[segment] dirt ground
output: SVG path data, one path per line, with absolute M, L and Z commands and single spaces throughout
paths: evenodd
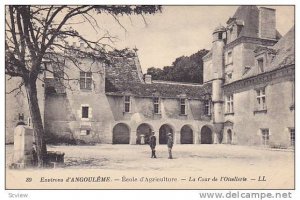
M 294 151 L 290 150 L 264 149 L 260 147 L 249 147 L 245 146 L 216 144 L 208 145 L 174 145 L 173 150 L 173 155 L 174 159 L 168 159 L 168 153 L 166 145 L 158 145 L 156 149 L 157 151 L 157 159 L 150 158 L 151 152 L 148 145 L 116 145 L 104 144 L 106 145 L 86 146 L 48 146 L 48 151 L 57 151 L 65 153 L 65 165 L 61 167 L 42 169 L 35 169 L 15 170 L 7 168 L 6 173 L 6 188 L 17 189 L 73 189 L 77 188 L 100 189 L 183 189 L 219 189 L 223 188 L 238 189 L 294 189 Z M 78 176 L 83 177 L 97 177 L 95 176 L 107 177 L 110 181 L 105 183 L 91 182 L 65 182 L 70 178 Z M 6 146 L 7 166 L 11 163 L 13 145 Z M 51 178 L 58 179 L 65 179 L 62 183 L 53 182 Z M 44 183 L 43 178 L 51 180 Z M 26 182 L 29 176 L 32 182 Z M 152 183 L 145 180 L 154 180 Z M 231 180 L 226 180 L 228 176 Z M 265 179 L 265 181 L 260 181 L 260 179 Z
M 294 152 L 291 150 L 278 150 L 266 149 L 258 147 L 254 147 L 231 145 L 217 145 L 213 144 L 209 145 L 175 145 L 173 149 L 173 160 L 168 159 L 168 153 L 166 145 L 158 145 L 156 148 L 157 159 L 150 159 L 151 153 L 149 145 L 116 145 L 104 144 L 106 145 L 86 146 L 48 146 L 48 151 L 59 151 L 65 153 L 65 164 L 64 168 L 93 168 L 125 170 L 182 170 L 197 171 L 208 170 L 213 167 L 218 166 L 226 166 L 226 168 L 235 168 L 245 169 L 266 168 L 275 169 L 284 167 L 293 170 L 294 164 Z M 6 145 L 7 166 L 11 163 L 13 145 Z

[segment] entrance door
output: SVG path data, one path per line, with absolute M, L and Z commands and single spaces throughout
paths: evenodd
M 130 137 L 130 133 L 129 129 L 127 125 L 123 123 L 120 123 L 116 125 L 115 126 L 113 129 L 113 144 L 129 144 Z
M 183 144 L 193 144 L 193 130 L 189 127 L 191 126 L 185 125 L 181 128 L 180 134 L 181 138 L 180 136 L 180 143 Z
M 203 126 L 201 130 L 201 144 L 211 144 L 213 143 L 212 130 L 207 126 Z
M 159 144 L 167 144 L 167 135 L 169 132 L 173 134 L 173 129 L 171 128 L 172 127 L 166 124 L 165 124 L 161 126 L 159 130 Z
M 152 129 L 149 124 L 144 123 L 140 125 L 139 125 L 137 129 L 137 135 L 136 144 L 148 144 L 149 142 L 149 138 L 151 134 L 152 130 Z

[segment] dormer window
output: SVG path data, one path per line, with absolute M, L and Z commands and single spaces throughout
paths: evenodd
M 180 98 L 180 114 L 182 115 L 186 115 L 187 112 L 186 111 L 187 108 L 186 103 L 186 98 Z
M 159 114 L 160 112 L 160 101 L 159 97 L 154 97 L 153 99 L 154 113 L 155 114 Z
M 259 58 L 258 60 L 257 58 L 257 64 L 259 72 L 261 73 L 265 71 L 264 68 L 264 59 L 263 58 Z
M 223 35 L 223 34 L 224 33 L 220 32 L 218 34 L 218 39 L 221 40 Z
M 124 99 L 124 111 L 125 113 L 129 113 L 131 109 L 130 106 L 131 108 L 131 97 L 129 96 L 125 96 Z
M 208 116 L 212 115 L 211 114 L 211 104 L 210 100 L 206 100 L 204 103 L 204 114 Z

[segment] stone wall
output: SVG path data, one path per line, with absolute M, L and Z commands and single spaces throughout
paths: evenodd
M 266 104 L 267 108 L 266 111 L 256 112 L 256 106 L 257 102 L 256 97 L 257 95 L 256 90 L 257 86 L 252 86 L 254 88 L 237 93 L 234 93 L 234 115 L 225 115 L 225 122 L 228 121 L 233 122 L 233 130 L 235 137 L 234 139 L 236 144 L 243 145 L 262 145 L 262 137 L 260 129 L 268 128 L 270 132 L 269 146 L 274 147 L 289 147 L 291 144 L 288 128 L 294 128 L 294 111 L 290 107 L 293 103 L 293 97 L 292 93 L 293 87 L 293 80 L 284 80 L 278 81 L 278 80 L 270 83 L 265 87 L 266 97 Z M 226 143 L 226 136 L 227 130 L 224 128 L 224 137 L 223 143 Z

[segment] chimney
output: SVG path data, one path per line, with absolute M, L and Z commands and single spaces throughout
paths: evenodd
M 147 84 L 151 84 L 152 82 L 152 76 L 150 74 L 146 74 L 145 77 L 145 83 Z
M 260 38 L 269 39 L 276 39 L 276 10 L 274 9 L 264 7 L 260 7 L 259 10 L 259 36 Z

